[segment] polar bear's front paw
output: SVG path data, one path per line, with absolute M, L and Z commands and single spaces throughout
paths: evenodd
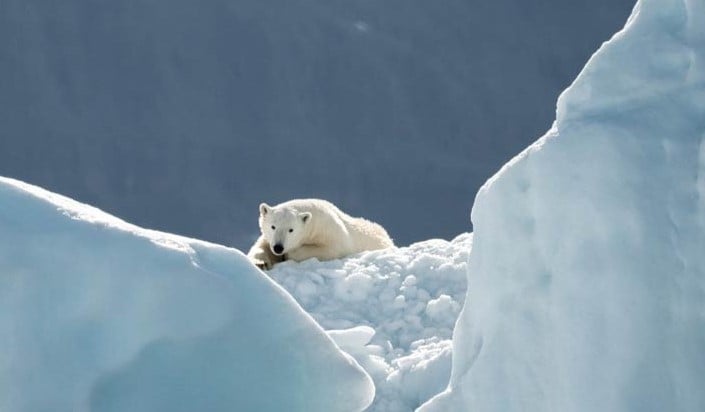
M 261 270 L 268 270 L 272 268 L 276 262 L 275 257 L 265 251 L 259 251 L 258 253 L 254 253 L 249 256 L 251 262 Z
M 257 267 L 262 270 L 268 270 L 272 268 L 273 264 L 274 263 L 265 260 L 254 258 L 250 258 L 251 262 Z

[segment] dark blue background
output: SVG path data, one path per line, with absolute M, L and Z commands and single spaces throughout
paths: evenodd
M 272 204 L 295 197 L 319 197 L 329 199 L 353 215 L 362 215 L 382 223 L 399 244 L 435 237 L 449 238 L 470 229 L 469 211 L 479 186 L 506 162 L 551 126 L 558 94 L 570 83 L 593 52 L 624 24 L 634 3 L 630 0 L 509 0 L 487 1 L 463 0 L 110 0 L 0 0 L 0 174 L 25 180 L 94 205 L 136 224 L 201 238 L 246 249 L 257 234 L 257 206 L 262 200 Z

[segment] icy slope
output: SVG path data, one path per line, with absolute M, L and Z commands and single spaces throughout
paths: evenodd
M 248 411 L 347 411 L 364 409 L 375 395 L 371 380 L 348 355 L 344 355 L 287 293 L 252 267 L 241 253 L 219 246 L 135 227 L 95 209 L 20 182 L 0 177 L 0 410 L 5 411 Z
M 452 330 L 465 297 L 467 261 L 472 242 L 472 234 L 462 234 L 452 241 L 430 240 L 402 248 L 368 252 L 337 261 L 319 262 L 314 259 L 300 263 L 285 262 L 276 266 L 268 273 L 288 290 L 297 300 L 328 332 L 342 349 L 353 355 L 373 378 L 377 389 L 375 402 L 367 412 L 410 412 L 444 388 L 450 376 Z
M 593 56 L 573 85 L 559 98 L 557 119 L 552 129 L 487 182 L 477 197 L 472 214 L 476 240 L 471 254 L 468 296 L 454 334 L 452 376 L 448 390 L 419 410 L 428 411 L 705 411 L 705 143 L 705 3 L 700 0 L 641 0 L 626 26 Z

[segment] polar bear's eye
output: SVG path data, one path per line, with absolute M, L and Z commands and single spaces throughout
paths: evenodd
M 276 228 L 273 224 L 271 227 L 272 230 L 275 230 Z
M 294 230 L 290 228 L 288 231 L 290 233 L 294 232 L 292 231 Z

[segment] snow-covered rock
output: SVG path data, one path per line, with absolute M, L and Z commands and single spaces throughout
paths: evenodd
M 419 411 L 705 411 L 705 174 L 705 3 L 701 0 L 640 0 L 625 27 L 593 56 L 572 86 L 559 99 L 556 123 L 547 134 L 513 160 L 483 186 L 472 210 L 475 238 L 470 260 L 468 295 L 454 334 L 452 375 L 449 388 Z
M 373 399 L 374 388 L 368 375 L 346 354 L 342 353 L 323 331 L 284 290 L 262 274 L 238 251 L 195 240 L 138 228 L 93 208 L 18 181 L 0 178 L 0 410 L 5 411 L 347 411 L 364 409 Z
M 452 331 L 465 297 L 467 262 L 472 243 L 472 235 L 465 233 L 448 242 L 436 239 L 417 243 L 407 247 L 367 252 L 340 260 L 321 262 L 314 259 L 303 262 L 286 262 L 276 265 L 268 274 L 292 294 L 304 308 L 325 328 L 336 343 L 355 358 L 374 380 L 376 387 L 376 399 L 368 411 L 389 412 L 410 412 L 444 388 L 450 376 Z

